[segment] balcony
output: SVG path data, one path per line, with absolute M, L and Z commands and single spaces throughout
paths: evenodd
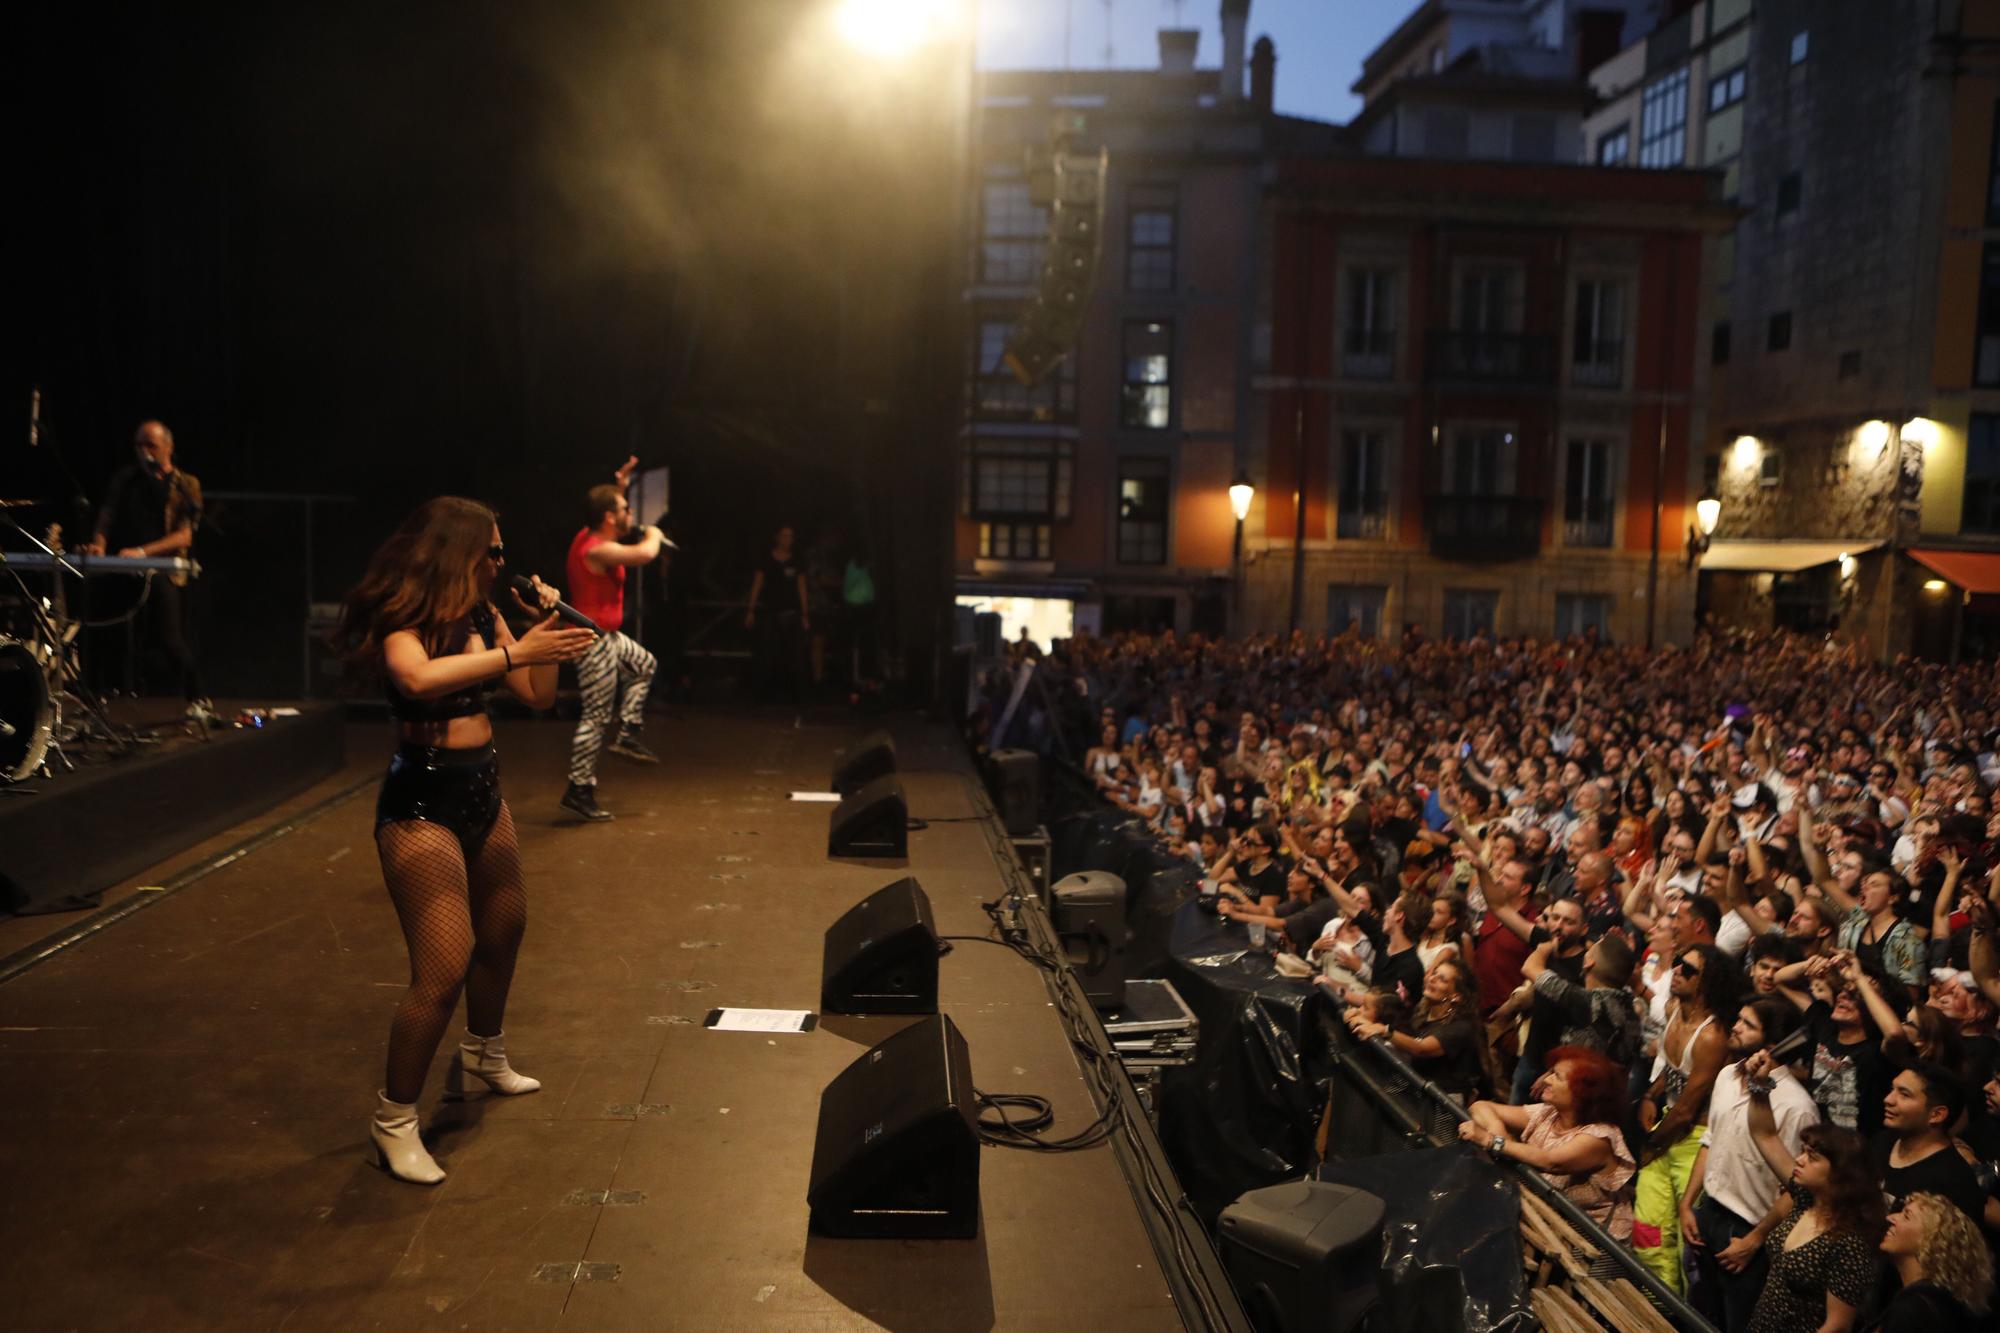
M 1556 379 L 1556 341 L 1553 335 L 1454 330 L 1431 333 L 1428 338 L 1427 379 L 1491 386 L 1552 387 Z
M 1580 387 L 1615 389 L 1622 386 L 1624 363 L 1624 345 L 1622 341 L 1610 340 L 1587 340 L 1575 346 L 1571 367 L 1571 383 Z
M 1388 535 L 1388 509 L 1387 496 L 1383 494 L 1364 496 L 1355 508 L 1344 504 L 1337 510 L 1336 537 L 1341 540 L 1381 541 Z
M 1386 380 L 1393 377 L 1395 356 L 1395 332 L 1377 327 L 1347 327 L 1341 334 L 1341 373 L 1345 378 L 1365 380 Z
M 1432 494 L 1427 497 L 1425 516 L 1431 554 L 1453 560 L 1500 560 L 1530 558 L 1540 553 L 1544 500 L 1538 497 L 1511 495 Z

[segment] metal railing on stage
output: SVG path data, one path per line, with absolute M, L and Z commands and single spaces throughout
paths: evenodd
M 1410 1147 L 1443 1147 L 1458 1142 L 1457 1128 L 1470 1114 L 1453 1096 L 1419 1074 L 1386 1039 L 1358 1040 L 1337 1023 L 1328 1023 L 1329 1047 L 1337 1078 L 1345 1078 L 1396 1126 Z M 1617 1276 L 1630 1280 L 1675 1328 L 1685 1333 L 1717 1333 L 1713 1325 L 1641 1263 L 1628 1245 L 1614 1239 L 1536 1170 L 1507 1159 L 1503 1164 L 1519 1185 L 1557 1213 L 1617 1269 Z

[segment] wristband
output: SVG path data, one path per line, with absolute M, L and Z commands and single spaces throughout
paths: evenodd
M 1506 1140 L 1504 1136 L 1495 1134 L 1488 1144 L 1489 1155 L 1497 1160 L 1503 1156 Z
M 505 671 L 510 672 L 514 669 L 514 665 L 511 660 L 511 655 L 506 645 L 503 644 L 499 646 L 503 654 L 503 660 L 506 662 Z

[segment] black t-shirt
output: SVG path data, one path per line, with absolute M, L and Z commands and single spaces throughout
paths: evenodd
M 1864 1327 L 1863 1333 L 1971 1333 L 1980 1326 L 1971 1312 L 1945 1289 L 1928 1280 L 1922 1280 L 1897 1292 L 1877 1319 Z
M 113 474 L 99 516 L 99 524 L 107 539 L 107 550 L 113 553 L 122 548 L 147 544 L 166 535 L 165 520 L 168 496 L 168 478 L 155 476 L 137 464 L 128 464 Z
M 1413 1005 L 1421 996 L 1424 977 L 1424 969 L 1417 949 L 1413 946 L 1398 953 L 1380 954 L 1372 972 L 1372 985 L 1393 991 L 1400 989 L 1405 1001 Z
M 1287 894 L 1286 882 L 1289 874 L 1279 860 L 1272 858 L 1262 870 L 1252 871 L 1247 863 L 1238 867 L 1239 887 L 1255 902 L 1264 897 L 1277 897 L 1282 901 Z
M 1443 1054 L 1433 1057 L 1412 1057 L 1411 1064 L 1416 1072 L 1438 1084 L 1447 1091 L 1469 1101 L 1482 1083 L 1482 1072 L 1476 1044 L 1484 1038 L 1481 1026 L 1471 1013 L 1460 1012 L 1434 1022 L 1414 1024 L 1411 1030 L 1414 1036 L 1436 1038 L 1444 1048 Z
M 1978 1226 L 1982 1222 L 1985 1194 L 1979 1187 L 1970 1166 L 1954 1147 L 1947 1146 L 1913 1163 L 1899 1167 L 1890 1165 L 1890 1152 L 1895 1142 L 1895 1136 L 1885 1129 L 1871 1141 L 1871 1159 L 1892 1213 L 1899 1210 L 1904 1199 L 1914 1193 L 1929 1192 L 1941 1195 L 1959 1207 Z
M 1285 931 L 1295 948 L 1303 953 L 1318 938 L 1327 923 L 1339 915 L 1338 905 L 1329 897 L 1323 897 L 1309 903 L 1296 904 L 1296 900 L 1281 904 L 1280 913 L 1285 919 Z M 1294 908 L 1291 912 L 1284 911 L 1288 907 Z
M 1529 1037 L 1521 1058 L 1531 1061 L 1530 1067 L 1537 1072 L 1541 1071 L 1546 1053 L 1558 1044 L 1565 1026 L 1565 1019 L 1561 1008 L 1538 987 L 1534 993 L 1530 1015 Z M 1549 970 L 1565 980 L 1577 985 L 1582 985 L 1586 951 L 1580 950 L 1572 955 L 1553 954 L 1548 961 Z
M 781 560 L 768 551 L 759 566 L 763 579 L 759 592 L 758 611 L 770 614 L 799 611 L 798 579 L 802 571 L 802 564 L 796 553 Z
M 1815 1000 L 1804 1013 L 1804 1024 L 1814 1040 L 1812 1058 L 1804 1080 L 1825 1122 L 1856 1130 L 1864 1138 L 1872 1138 L 1882 1127 L 1883 1100 L 1893 1075 L 1877 1041 L 1866 1033 L 1854 1044 L 1841 1044 L 1828 1003 Z

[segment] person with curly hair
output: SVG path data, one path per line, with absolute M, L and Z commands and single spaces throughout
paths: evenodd
M 1853 1328 L 1856 1315 L 1869 1295 L 1877 1268 L 1872 1254 L 1884 1231 L 1883 1205 L 1864 1141 L 1851 1130 L 1817 1124 L 1804 1131 L 1798 1155 L 1788 1158 L 1767 1114 L 1757 1130 L 1757 1142 L 1774 1172 L 1790 1166 L 1788 1185 L 1755 1229 L 1717 1257 L 1721 1264 L 1747 1266 L 1752 1256 L 1740 1246 L 1755 1242 L 1768 1262 L 1768 1274 L 1746 1327 L 1749 1333 L 1840 1333 Z M 1767 1051 L 1745 1061 L 1753 1079 L 1770 1074 L 1772 1067 Z M 1753 1086 L 1752 1103 L 1769 1111 L 1769 1097 Z
M 1993 1259 L 1977 1227 L 1948 1199 L 1926 1191 L 1906 1196 L 1900 1209 L 1889 1216 L 1880 1248 L 1896 1270 L 1902 1286 L 1863 1333 L 1973 1333 L 1989 1310 L 1994 1287 Z

